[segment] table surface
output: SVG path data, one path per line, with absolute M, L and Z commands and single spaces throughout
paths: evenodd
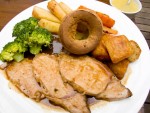
M 15 16 L 20 12 L 34 4 L 44 1 L 45 0 L 0 0 L 0 30 L 2 30 L 2 29 L 7 23 L 8 22 Z M 139 28 L 143 34 L 145 38 L 146 39 L 149 46 L 150 48 L 150 0 L 140 0 L 142 4 L 142 10 L 140 12 L 135 15 L 129 18 L 133 19 L 132 20 Z M 143 107 L 144 109 L 144 111 L 141 111 L 145 113 L 150 113 L 150 93 L 149 96 L 147 98 Z M 98 0 L 100 1 L 104 1 L 104 2 L 108 0 Z

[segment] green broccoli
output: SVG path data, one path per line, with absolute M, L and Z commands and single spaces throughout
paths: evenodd
M 28 40 L 30 42 L 28 42 L 30 50 L 30 53 L 34 54 L 38 54 L 42 49 L 42 46 L 49 47 L 52 39 L 52 34 L 47 30 L 43 28 L 39 27 L 35 28 L 35 29 L 30 36 Z
M 31 17 L 27 19 L 20 22 L 15 25 L 13 31 L 12 36 L 13 36 L 17 37 L 23 34 L 24 35 L 29 36 L 36 27 L 38 27 L 38 19 L 34 18 L 35 17 Z
M 20 61 L 23 59 L 24 59 L 24 52 L 28 51 L 29 50 L 31 54 L 37 54 L 41 51 L 43 46 L 45 47 L 49 47 L 52 40 L 52 34 L 47 30 L 38 26 L 38 20 L 36 18 L 32 17 L 29 18 L 20 22 L 15 25 L 13 31 L 12 36 L 15 36 L 15 38 L 13 42 L 9 42 L 9 43 L 5 45 L 1 53 L 0 54 L 0 60 L 5 61 L 9 61 L 7 62 L 14 60 L 19 62 Z
M 3 49 L 0 54 L 0 59 L 3 61 L 10 61 L 14 60 L 18 62 L 22 60 L 24 57 L 24 52 L 27 51 L 28 48 L 22 43 L 21 43 L 14 41 L 12 42 L 10 42 L 6 44 L 3 48 Z
M 34 54 L 38 54 L 42 49 L 42 46 L 48 47 L 50 45 L 52 37 L 51 33 L 47 30 L 38 26 L 38 20 L 33 17 L 28 18 L 30 19 L 24 20 L 16 24 L 14 28 L 13 33 L 13 34 L 11 35 L 16 36 L 15 41 L 23 43 L 29 47 L 30 53 Z

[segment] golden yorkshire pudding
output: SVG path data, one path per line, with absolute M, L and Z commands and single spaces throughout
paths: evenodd
M 102 28 L 103 28 L 101 20 L 100 20 L 94 12 L 86 10 L 76 10 L 66 16 L 63 20 L 60 26 L 59 33 L 61 41 L 65 49 L 74 54 L 79 54 L 77 55 L 84 54 L 91 52 L 97 46 L 102 35 Z

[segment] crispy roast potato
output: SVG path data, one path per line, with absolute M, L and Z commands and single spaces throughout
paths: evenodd
M 38 19 L 45 19 L 58 23 L 60 23 L 60 20 L 56 17 L 50 12 L 44 9 L 37 6 L 36 5 L 33 9 L 32 14 L 32 16 Z
M 106 60 L 110 60 L 110 58 L 106 48 L 105 49 L 104 41 L 107 40 L 108 37 L 111 37 L 111 35 L 107 34 L 104 33 L 102 37 L 101 36 L 100 41 L 98 45 L 92 52 L 92 56 L 99 60 L 106 61 Z
M 40 25 L 38 26 L 42 26 L 41 27 L 46 29 L 52 33 L 57 34 L 58 34 L 59 30 L 59 28 L 60 24 L 58 23 L 53 22 L 45 19 L 41 19 L 38 24 Z
M 131 56 L 133 53 L 132 47 L 130 42 L 127 38 L 126 36 L 122 35 L 118 36 L 113 36 L 112 38 L 112 36 L 106 39 L 108 40 L 104 41 L 104 44 L 108 52 L 112 62 L 115 63 L 121 62 L 120 61 L 125 59 Z
M 50 0 L 52 1 L 49 1 L 47 6 L 50 11 L 60 20 L 62 21 L 63 19 L 66 15 L 66 14 L 63 10 L 55 0 Z
M 107 64 L 108 66 L 116 76 L 117 78 L 121 80 L 124 76 L 127 70 L 128 66 L 130 62 L 126 59 L 124 60 L 123 60 L 117 63 L 111 63 L 111 62 Z
M 72 9 L 64 3 L 62 2 L 60 2 L 59 5 L 67 15 L 68 13 L 72 12 Z
M 130 41 L 131 45 L 134 52 L 133 53 L 128 59 L 130 62 L 133 62 L 138 59 L 141 53 L 141 50 L 139 46 L 135 41 L 131 40 Z

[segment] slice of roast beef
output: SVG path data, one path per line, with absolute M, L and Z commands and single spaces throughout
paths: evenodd
M 112 81 L 108 84 L 107 88 L 101 93 L 96 96 L 97 99 L 101 99 L 111 101 L 119 100 L 127 98 L 132 96 L 132 94 L 130 90 L 123 85 L 122 86 L 121 81 L 114 77 L 113 77 Z
M 81 93 L 74 93 L 76 94 L 71 96 L 67 98 L 58 99 L 60 98 L 47 97 L 50 101 L 57 105 L 59 105 L 66 109 L 67 110 L 71 113 L 90 113 L 90 111 L 89 107 L 86 102 L 87 100 L 86 96 L 84 95 L 79 94 Z
M 30 98 L 34 99 L 38 101 L 41 99 L 42 95 L 41 89 L 37 82 L 36 81 L 34 77 L 34 76 L 32 68 L 32 61 L 28 59 L 24 59 L 23 61 L 19 62 L 13 62 L 6 68 L 6 72 L 9 79 L 13 84 L 21 90 L 24 94 Z
M 85 95 L 83 95 L 75 91 L 74 90 L 69 84 L 64 81 L 63 80 L 59 72 L 59 70 L 58 57 L 54 55 L 42 54 L 38 54 L 40 55 L 36 55 L 32 62 L 36 80 L 40 83 L 43 90 L 43 92 L 49 100 L 56 104 L 61 106 L 66 109 L 72 113 L 90 113 L 90 111 L 86 103 L 87 100 L 86 99 Z
M 59 60 L 60 72 L 63 78 L 64 79 L 70 83 L 77 91 L 84 93 L 88 95 L 94 96 L 104 91 L 109 82 L 110 82 L 113 75 L 113 74 L 107 66 L 100 62 L 88 56 L 71 56 L 66 54 L 62 54 L 59 56 Z
M 59 56 L 59 60 L 60 72 L 63 78 L 64 79 L 70 83 L 77 91 L 84 93 L 91 96 L 95 96 L 97 99 L 110 100 L 118 100 L 130 97 L 132 94 L 130 90 L 121 84 L 121 81 L 114 77 L 114 75 L 110 69 L 104 64 L 88 56 L 71 56 L 66 54 L 62 54 Z

